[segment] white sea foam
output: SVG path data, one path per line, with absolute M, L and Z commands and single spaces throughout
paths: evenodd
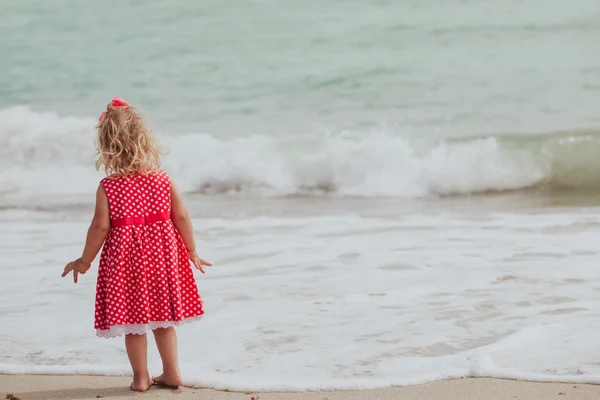
M 403 212 L 368 217 L 349 212 L 333 216 L 208 218 L 195 220 L 203 256 L 217 265 L 197 280 L 208 310 L 202 322 L 180 327 L 181 361 L 185 383 L 234 390 L 285 390 L 363 388 L 410 384 L 458 376 L 488 376 L 555 381 L 600 383 L 600 366 L 593 350 L 598 347 L 600 280 L 596 272 L 599 217 L 594 211 L 574 210 L 570 212 L 503 213 Z M 79 253 L 85 226 L 83 221 L 64 222 L 56 213 L 1 212 L 0 235 L 0 251 L 3 256 L 0 277 L 9 284 L 0 294 L 0 373 L 32 373 L 127 374 L 128 366 L 122 340 L 96 339 L 92 325 L 95 267 L 75 285 L 58 277 L 64 263 Z M 151 373 L 159 372 L 160 364 L 155 350 L 151 350 Z
M 159 135 L 171 152 L 165 159 L 165 166 L 177 179 L 184 191 L 197 191 L 209 194 L 235 192 L 272 196 L 327 193 L 335 196 L 386 197 L 416 198 L 421 197 L 524 189 L 558 178 L 564 183 L 570 184 L 586 174 L 580 172 L 596 157 L 581 158 L 574 154 L 566 161 L 560 157 L 573 143 L 568 136 L 552 143 L 560 147 L 558 152 L 543 141 L 533 148 L 508 145 L 495 137 L 450 142 L 446 141 L 425 143 L 407 139 L 398 133 L 339 133 L 318 137 L 309 135 L 300 137 L 248 136 L 221 140 L 205 133 L 180 136 Z M 93 170 L 95 118 L 60 117 L 52 113 L 36 113 L 24 106 L 0 110 L 0 186 L 5 196 L 40 196 L 91 193 L 102 175 Z M 589 148 L 589 143 L 581 143 L 579 150 Z

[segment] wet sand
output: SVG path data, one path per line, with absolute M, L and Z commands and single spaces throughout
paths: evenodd
M 17 400 L 81 400 L 105 398 L 112 400 L 137 398 L 144 399 L 162 399 L 261 400 L 389 400 L 393 399 L 412 400 L 549 400 L 553 399 L 574 400 L 596 400 L 600 398 L 600 386 L 559 383 L 542 383 L 483 378 L 469 378 L 453 380 L 439 381 L 421 385 L 357 391 L 309 392 L 287 393 L 237 393 L 205 389 L 183 388 L 179 390 L 161 389 L 154 387 L 144 394 L 131 392 L 128 388 L 131 378 L 126 377 L 82 376 L 4 375 L 0 375 L 0 395 L 2 399 L 7 398 Z

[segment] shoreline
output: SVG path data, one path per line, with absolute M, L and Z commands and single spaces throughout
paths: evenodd
M 562 399 L 595 400 L 600 399 L 600 385 L 564 383 L 536 382 L 491 378 L 465 378 L 437 381 L 420 385 L 351 391 L 285 392 L 245 393 L 183 387 L 179 390 L 163 389 L 154 386 L 144 394 L 131 392 L 128 387 L 132 377 L 91 376 L 85 375 L 0 375 L 0 398 L 7 398 L 12 393 L 14 400 L 62 400 L 75 399 L 82 400 L 104 398 L 115 400 L 141 396 L 145 399 L 176 399 L 251 400 L 382 400 L 390 399 L 421 400 L 535 400 Z

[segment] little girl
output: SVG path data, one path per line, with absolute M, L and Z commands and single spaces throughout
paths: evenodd
M 82 256 L 66 265 L 62 277 L 73 271 L 74 283 L 78 282 L 78 274 L 85 274 L 102 246 L 96 289 L 95 316 L 95 327 L 98 336 L 109 338 L 125 334 L 125 345 L 134 376 L 131 390 L 144 392 L 153 384 L 178 388 L 182 384 L 178 364 L 177 339 L 174 326 L 200 318 L 203 313 L 203 303 L 198 292 L 190 262 L 204 274 L 203 267 L 212 265 L 198 257 L 190 218 L 179 193 L 165 172 L 160 169 L 160 159 L 155 139 L 136 110 L 121 98 L 116 97 L 107 106 L 98 123 L 98 151 L 97 168 L 103 167 L 108 176 L 101 181 L 97 190 L 95 211 Z M 152 329 L 163 366 L 163 374 L 150 380 L 147 367 L 147 342 L 146 333 Z

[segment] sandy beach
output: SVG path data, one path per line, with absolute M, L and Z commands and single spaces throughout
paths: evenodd
M 82 400 L 104 398 L 113 400 L 137 397 L 147 399 L 172 399 L 257 400 L 367 400 L 371 399 L 438 400 L 545 400 L 553 399 L 594 400 L 600 398 L 600 386 L 560 383 L 542 383 L 484 378 L 469 378 L 453 380 L 439 381 L 422 385 L 359 391 L 311 392 L 281 393 L 240 393 L 217 391 L 209 389 L 182 388 L 181 390 L 173 390 L 153 388 L 145 394 L 131 392 L 127 387 L 130 381 L 129 377 L 11 375 L 0 375 L 1 398 L 28 400 Z

